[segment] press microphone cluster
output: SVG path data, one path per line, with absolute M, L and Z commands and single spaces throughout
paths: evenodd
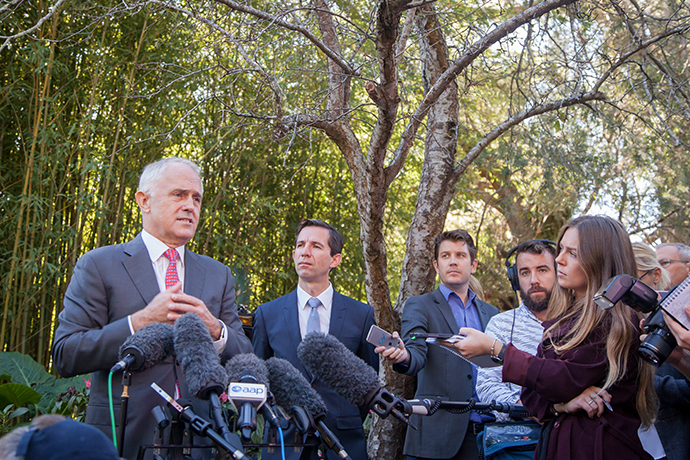
M 163 361 L 174 352 L 174 331 L 172 326 L 164 323 L 152 323 L 140 329 L 134 334 L 127 338 L 120 348 L 118 356 L 119 361 L 109 371 L 115 373 L 122 371 L 135 371 L 142 372 L 151 368 Z

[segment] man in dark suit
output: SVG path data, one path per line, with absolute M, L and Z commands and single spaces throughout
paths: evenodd
M 288 360 L 300 371 L 322 397 L 329 411 L 325 423 L 339 439 L 352 459 L 362 460 L 367 458 L 366 445 L 362 424 L 368 408 L 359 408 L 349 403 L 320 381 L 316 381 L 302 365 L 297 355 L 297 347 L 306 334 L 314 330 L 334 336 L 359 357 L 378 370 L 378 357 L 366 339 L 369 329 L 374 323 L 374 312 L 372 307 L 335 292 L 329 280 L 329 273 L 339 265 L 342 259 L 343 237 L 335 228 L 325 222 L 314 219 L 306 219 L 298 225 L 293 257 L 299 281 L 296 291 L 257 307 L 254 320 L 253 341 L 254 351 L 260 358 L 267 359 L 274 356 Z M 291 449 L 286 449 L 286 457 L 294 459 L 300 458 L 300 454 Z M 305 449 L 302 458 L 318 459 L 314 448 L 308 458 Z M 330 450 L 327 458 L 334 460 L 340 457 Z M 291 432 L 285 436 L 285 443 L 293 440 Z M 264 450 L 263 459 L 273 458 L 271 454 Z
M 416 399 L 425 398 L 434 399 L 439 396 L 449 401 L 467 401 L 473 397 L 477 400 L 475 389 L 476 376 L 471 365 L 440 345 L 429 345 L 423 338 L 411 339 L 415 333 L 441 333 L 458 334 L 460 327 L 472 327 L 483 330 L 491 317 L 498 313 L 498 309 L 478 299 L 473 291 L 469 289 L 470 276 L 477 269 L 476 248 L 470 235 L 463 229 L 441 233 L 436 239 L 433 266 L 440 279 L 440 287 L 434 292 L 410 298 L 404 307 L 402 321 L 402 340 L 398 348 L 377 347 L 376 351 L 394 363 L 394 370 L 409 375 L 417 375 Z M 475 460 L 479 456 L 475 435 L 482 430 L 484 421 L 490 421 L 487 417 L 474 412 L 457 414 L 441 410 L 430 417 L 411 415 L 411 420 L 419 430 L 407 429 L 404 454 L 421 459 L 442 459 Z
M 251 352 L 251 344 L 243 332 L 234 301 L 235 295 L 232 273 L 220 262 L 185 249 L 197 227 L 203 191 L 199 168 L 193 163 L 183 158 L 168 158 L 148 165 L 142 173 L 136 198 L 142 213 L 143 232 L 127 243 L 99 248 L 86 253 L 78 260 L 64 298 L 64 308 L 59 317 L 60 324 L 56 331 L 53 352 L 54 363 L 59 373 L 64 377 L 93 372 L 86 422 L 100 429 L 111 438 L 112 433 L 108 403 L 108 371 L 118 360 L 118 351 L 123 342 L 140 328 L 155 322 L 172 324 L 178 317 L 188 312 L 195 312 L 208 327 L 216 348 L 223 360 L 238 353 Z M 139 446 L 152 443 L 155 424 L 151 409 L 165 402 L 148 386 L 154 381 L 172 396 L 179 391 L 183 397 L 189 398 L 183 375 L 169 358 L 151 369 L 133 375 L 129 391 L 130 401 L 127 416 L 123 457 L 131 460 L 136 458 Z M 116 424 L 119 419 L 119 405 L 122 389 L 118 375 L 113 390 Z M 208 404 L 194 409 L 203 416 Z

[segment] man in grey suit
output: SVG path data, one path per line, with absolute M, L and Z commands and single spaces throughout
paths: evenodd
M 478 264 L 476 248 L 470 235 L 464 230 L 460 229 L 441 233 L 435 240 L 434 268 L 440 279 L 440 287 L 434 292 L 410 298 L 404 307 L 402 321 L 402 340 L 398 348 L 377 347 L 376 351 L 394 363 L 394 370 L 409 375 L 417 375 L 417 390 L 414 399 L 442 397 L 446 401 L 467 401 L 473 397 L 478 400 L 475 390 L 476 375 L 471 365 L 440 345 L 429 345 L 423 338 L 411 339 L 417 333 L 441 333 L 458 334 L 460 327 L 470 327 L 483 330 L 491 317 L 498 313 L 498 309 L 478 299 L 473 291 L 469 289 L 470 275 L 475 272 Z M 479 455 L 475 436 L 483 429 L 483 423 L 493 418 L 473 412 L 458 415 L 441 410 L 429 417 L 412 415 L 411 420 L 419 430 L 408 428 L 404 448 L 404 454 L 419 459 L 442 459 L 475 460 Z
M 293 258 L 299 282 L 295 291 L 258 307 L 255 314 L 253 337 L 254 352 L 261 358 L 267 359 L 273 356 L 287 360 L 300 371 L 322 397 L 328 409 L 328 414 L 324 422 L 338 438 L 352 459 L 363 460 L 367 459 L 366 444 L 362 423 L 369 408 L 359 408 L 349 403 L 320 381 L 314 379 L 301 363 L 297 355 L 297 347 L 308 332 L 316 331 L 333 335 L 354 353 L 378 371 L 378 357 L 366 339 L 369 329 L 374 323 L 374 312 L 372 307 L 335 292 L 329 280 L 329 272 L 340 264 L 342 257 L 343 237 L 333 226 L 320 220 L 306 219 L 298 225 Z M 286 449 L 286 458 L 317 459 L 316 449 L 312 449 L 309 457 L 305 448 L 301 454 L 293 449 Z M 275 453 L 263 452 L 263 459 L 280 458 L 278 448 Z M 332 460 L 340 459 L 336 452 L 328 451 L 328 458 Z M 293 441 L 292 430 L 285 437 L 286 444 Z
M 203 191 L 199 168 L 187 159 L 167 158 L 147 166 L 142 173 L 136 198 L 142 213 L 143 231 L 130 242 L 95 249 L 85 254 L 78 260 L 64 298 L 64 309 L 60 314 L 54 342 L 53 356 L 56 369 L 64 377 L 93 372 L 86 422 L 100 429 L 110 437 L 112 433 L 107 389 L 109 370 L 118 360 L 118 351 L 124 341 L 142 327 L 155 322 L 172 324 L 178 317 L 188 312 L 195 312 L 208 327 L 216 348 L 223 361 L 238 353 L 251 352 L 251 344 L 243 332 L 234 301 L 235 294 L 232 274 L 228 268 L 216 260 L 187 251 L 184 247 L 194 235 L 197 227 Z M 189 398 L 183 375 L 172 361 L 172 357 L 150 369 L 133 375 L 130 388 L 123 457 L 135 460 L 140 445 L 151 444 L 156 424 L 150 410 L 164 402 L 149 386 L 154 381 L 170 394 Z M 119 396 L 122 391 L 119 377 L 114 377 L 113 394 L 116 423 L 119 419 Z M 207 411 L 206 406 L 194 408 L 202 417 Z

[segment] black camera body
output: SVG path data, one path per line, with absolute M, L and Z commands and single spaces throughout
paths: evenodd
M 613 307 L 619 300 L 637 311 L 649 314 L 644 324 L 644 331 L 648 335 L 639 347 L 639 354 L 644 360 L 656 366 L 660 365 L 666 360 L 677 344 L 676 340 L 664 320 L 657 291 L 635 278 L 627 274 L 617 276 L 607 281 L 596 294 L 593 300 L 603 311 Z

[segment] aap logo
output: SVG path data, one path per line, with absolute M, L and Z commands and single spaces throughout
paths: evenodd
M 262 386 L 251 386 L 233 385 L 230 389 L 232 393 L 237 394 L 247 394 L 260 396 L 264 394 L 265 390 Z

